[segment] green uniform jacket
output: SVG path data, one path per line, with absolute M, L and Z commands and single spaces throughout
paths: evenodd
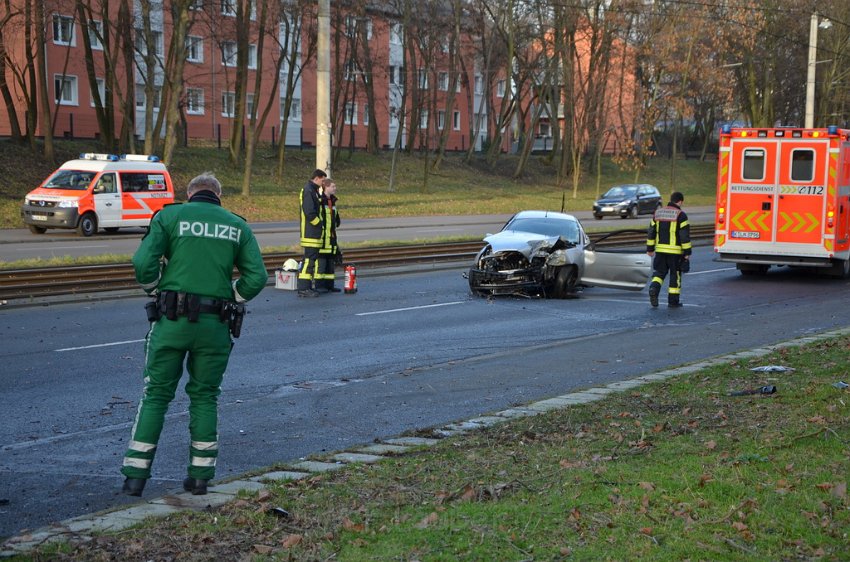
M 209 192 L 201 192 L 188 203 L 167 206 L 154 216 L 147 234 L 133 257 L 136 279 L 149 294 L 155 289 L 186 292 L 212 298 L 244 302 L 256 296 L 266 285 L 268 276 L 259 247 L 251 229 L 243 219 L 218 205 L 213 197 L 198 197 Z M 236 282 L 232 281 L 234 265 L 241 275 Z M 161 267 L 161 257 L 165 257 L 165 264 Z

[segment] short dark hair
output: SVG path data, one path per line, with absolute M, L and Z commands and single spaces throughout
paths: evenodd
M 311 179 L 316 178 L 323 178 L 327 177 L 327 173 L 324 171 L 320 169 L 315 169 L 312 175 L 311 174 Z
M 682 193 L 677 191 L 672 193 L 670 199 L 671 203 L 680 203 L 684 201 L 684 197 Z

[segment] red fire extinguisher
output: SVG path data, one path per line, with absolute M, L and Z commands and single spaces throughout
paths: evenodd
M 357 292 L 356 268 L 354 264 L 349 264 L 345 266 L 344 289 L 344 293 L 348 294 L 352 294 Z

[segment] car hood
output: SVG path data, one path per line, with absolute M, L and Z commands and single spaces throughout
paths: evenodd
M 533 233 L 518 231 L 503 231 L 486 237 L 484 241 L 488 243 L 494 253 L 509 251 L 517 251 L 529 257 L 538 249 L 542 247 L 550 247 L 555 245 L 561 238 L 558 236 L 547 236 Z
M 614 204 L 623 202 L 631 200 L 631 198 L 616 197 L 610 198 L 604 198 L 604 197 L 597 200 L 597 204 Z

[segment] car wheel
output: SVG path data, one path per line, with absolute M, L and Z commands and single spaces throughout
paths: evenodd
M 97 219 L 93 212 L 86 212 L 80 219 L 77 229 L 79 234 L 85 237 L 89 237 L 97 232 Z
M 28 225 L 30 232 L 34 234 L 43 234 L 45 233 L 47 229 L 45 227 L 41 227 L 36 225 Z
M 637 205 L 634 205 L 629 208 L 628 213 L 628 217 L 631 218 L 636 218 L 638 215 L 638 210 Z M 622 217 L 625 218 L 627 217 Z
M 104 229 L 107 233 L 114 233 L 118 231 L 119 229 L 119 227 L 108 227 Z
M 603 217 L 603 215 L 599 214 L 594 214 L 594 218 L 597 220 L 601 220 Z
M 480 284 L 480 276 L 475 272 L 474 268 L 470 268 L 468 275 L 469 287 L 473 295 L 483 297 L 487 294 L 479 288 Z
M 559 299 L 576 298 L 576 287 L 578 278 L 577 271 L 575 266 L 564 266 L 559 269 L 554 285 L 553 297 Z

